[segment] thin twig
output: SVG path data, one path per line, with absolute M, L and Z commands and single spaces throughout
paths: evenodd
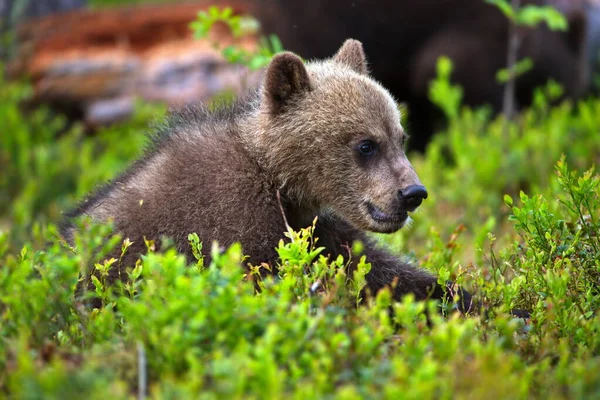
M 287 230 L 291 235 L 292 231 L 292 230 L 287 220 L 281 198 L 280 192 L 281 191 L 277 190 L 276 195 L 278 202 L 281 214 L 284 221 L 285 226 Z M 293 236 L 289 238 L 293 241 Z
M 147 364 L 146 360 L 145 351 L 142 343 L 138 341 L 137 345 L 138 361 L 138 400 L 142 400 L 146 398 L 147 390 Z

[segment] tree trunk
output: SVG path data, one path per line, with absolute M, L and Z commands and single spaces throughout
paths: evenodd
M 503 105 L 503 112 L 507 121 L 507 123 L 512 120 L 515 110 L 515 88 L 516 74 L 515 67 L 517 63 L 517 58 L 521 40 L 520 39 L 518 29 L 514 21 L 510 21 L 509 36 L 507 54 L 507 60 L 508 80 L 504 88 Z M 520 5 L 520 0 L 512 0 L 511 4 L 514 11 L 518 12 Z

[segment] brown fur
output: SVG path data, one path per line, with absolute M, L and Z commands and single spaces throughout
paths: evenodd
M 193 259 L 186 235 L 195 231 L 206 244 L 216 240 L 225 247 L 239 240 L 252 265 L 267 262 L 276 268 L 278 258 L 274 249 L 286 229 L 277 196 L 280 191 L 285 216 L 294 230 L 305 227 L 318 215 L 316 235 L 331 257 L 346 253 L 344 248 L 357 240 L 363 241 L 372 269 L 367 278 L 369 290 L 375 292 L 397 279 L 396 298 L 411 291 L 421 300 L 434 290 L 436 278 L 375 247 L 363 231 L 392 232 L 400 229 L 407 219 L 407 211 L 411 211 L 421 203 L 411 205 L 403 194 L 409 186 L 422 185 L 404 153 L 402 145 L 404 134 L 396 104 L 386 90 L 366 75 L 367 68 L 361 43 L 349 39 L 331 60 L 306 64 L 290 52 L 276 55 L 267 69 L 263 85 L 258 93 L 226 110 L 210 112 L 203 108 L 191 109 L 175 117 L 157 139 L 153 149 L 125 173 L 70 213 L 69 217 L 86 214 L 99 221 L 113 219 L 117 229 L 135 243 L 123 264 L 130 266 L 144 249 L 143 238 L 156 239 L 163 235 L 173 238 L 179 251 Z M 364 156 L 357 149 L 366 139 L 378 144 L 374 155 Z M 65 225 L 63 233 L 67 239 L 72 237 L 73 225 Z M 373 215 L 373 206 L 386 218 L 377 220 Z M 114 270 L 111 278 L 116 279 L 118 271 Z

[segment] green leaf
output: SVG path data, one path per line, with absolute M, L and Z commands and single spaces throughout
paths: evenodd
M 134 279 L 138 279 L 141 275 L 142 271 L 143 268 L 142 263 L 138 263 L 134 268 L 131 273 L 131 277 Z
M 504 68 L 498 71 L 496 75 L 496 80 L 500 83 L 504 83 L 508 82 L 511 78 L 511 76 L 516 77 L 520 76 L 533 68 L 533 62 L 531 58 L 527 57 L 517 62 L 513 68 L 513 73 L 511 74 L 508 69 Z
M 485 0 L 486 3 L 491 4 L 497 7 L 505 16 L 511 20 L 515 20 L 515 12 L 511 5 L 508 1 L 504 0 Z
M 533 27 L 543 22 L 545 22 L 551 30 L 555 30 L 566 31 L 568 28 L 568 23 L 566 18 L 557 10 L 550 6 L 540 6 L 528 5 L 521 8 L 518 13 L 516 19 L 517 26 L 518 25 Z
M 92 274 L 91 279 L 94 285 L 95 289 L 97 293 L 102 293 L 104 290 L 104 288 L 102 284 L 98 278 L 94 275 L 93 276 Z
M 208 11 L 208 15 L 213 19 L 215 20 L 219 18 L 220 16 L 220 11 L 218 7 L 216 6 L 211 6 Z
M 272 53 L 275 54 L 282 52 L 284 49 L 283 45 L 278 36 L 274 34 L 270 34 L 269 38 L 271 45 Z
M 438 58 L 436 67 L 437 71 L 437 78 L 429 84 L 429 97 L 432 102 L 442 110 L 447 117 L 452 120 L 458 117 L 459 112 L 463 96 L 463 92 L 461 87 L 451 84 L 450 77 L 453 67 L 452 62 L 447 56 L 442 56 Z
M 224 8 L 221 14 L 221 18 L 223 19 L 227 19 L 231 17 L 233 13 L 233 9 L 231 7 L 228 7 Z

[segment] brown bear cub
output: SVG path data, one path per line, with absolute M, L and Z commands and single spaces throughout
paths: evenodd
M 113 220 L 117 230 L 134 242 L 122 265 L 132 265 L 145 248 L 143 238 L 158 239 L 163 235 L 172 238 L 178 250 L 193 259 L 187 235 L 195 231 L 206 244 L 216 241 L 225 247 L 239 240 L 251 264 L 270 263 L 275 270 L 279 259 L 275 249 L 286 228 L 282 212 L 293 229 L 308 227 L 318 215 L 315 233 L 325 253 L 335 257 L 339 254 L 347 255 L 347 246 L 358 240 L 363 242 L 365 254 L 373 266 L 366 280 L 372 294 L 395 282 L 395 299 L 412 292 L 419 299 L 444 296 L 444 289 L 435 286 L 437 279 L 426 271 L 418 269 L 375 247 L 364 231 L 391 233 L 400 229 L 428 194 L 403 151 L 405 137 L 396 103 L 387 90 L 369 77 L 364 53 L 360 42 L 348 39 L 332 59 L 306 63 L 293 53 L 282 53 L 275 56 L 266 70 L 263 83 L 257 92 L 229 109 L 213 112 L 203 108 L 191 108 L 174 117 L 162 134 L 157 136 L 152 150 L 123 174 L 68 214 L 69 219 L 84 214 L 98 221 Z M 74 227 L 67 222 L 62 231 L 67 241 L 72 238 Z M 117 279 L 119 270 L 113 269 L 111 279 Z M 463 301 L 470 300 L 468 293 L 463 292 Z

